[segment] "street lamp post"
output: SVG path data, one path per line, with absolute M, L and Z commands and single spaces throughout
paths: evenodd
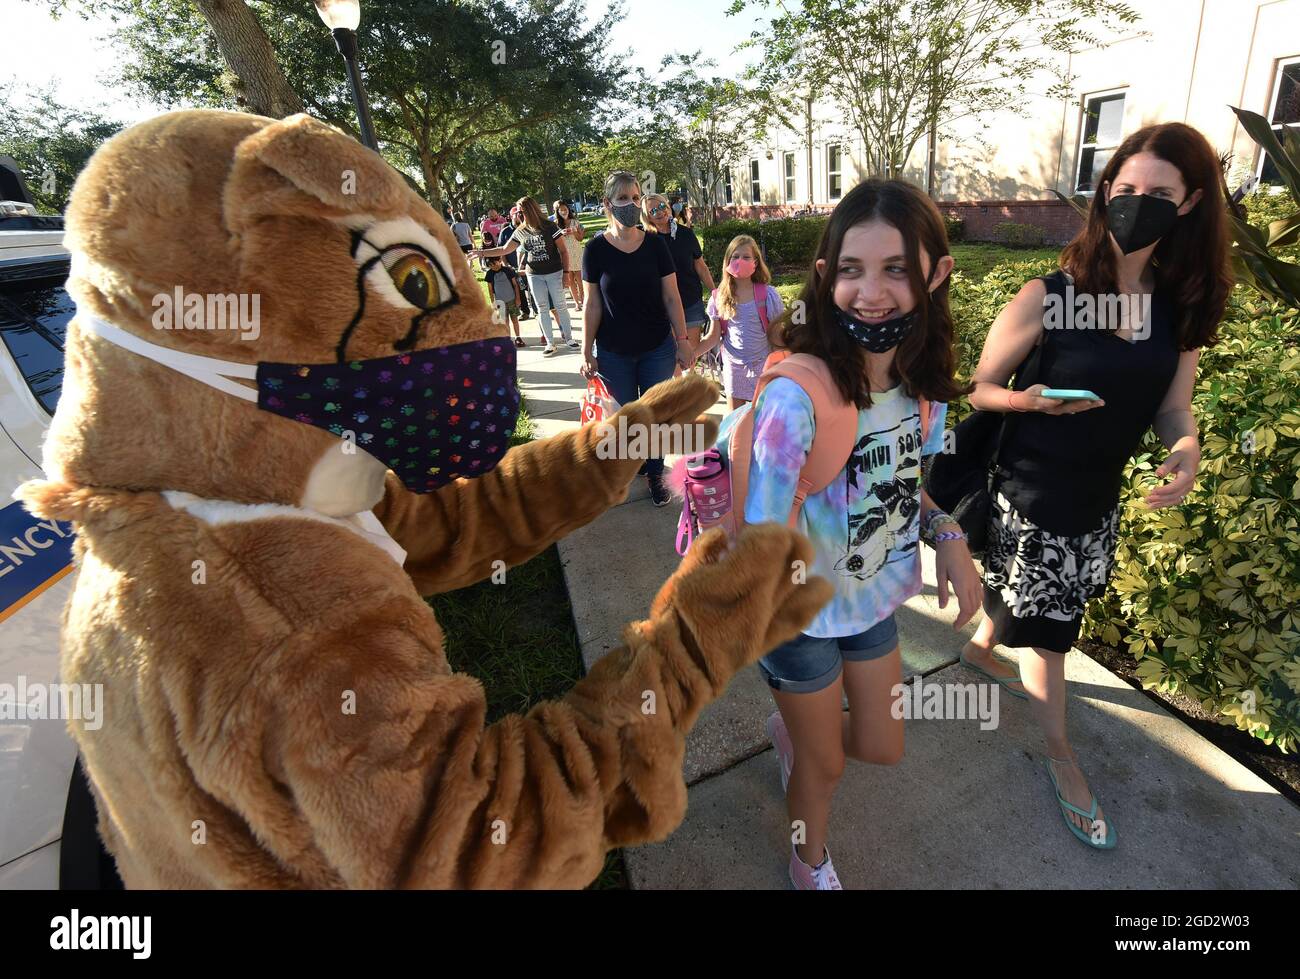
M 358 46 L 355 32 L 359 24 L 360 16 L 359 0 L 315 0 L 315 6 L 323 22 L 332 31 L 338 50 L 345 60 L 358 120 L 362 143 L 378 153 L 378 147 L 371 121 L 368 103 L 357 59 Z

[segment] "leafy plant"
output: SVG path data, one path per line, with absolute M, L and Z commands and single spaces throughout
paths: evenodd
M 1234 207 L 1229 209 L 1234 238 L 1233 261 L 1240 281 L 1249 282 L 1266 295 L 1289 306 L 1300 306 L 1300 266 L 1281 257 L 1274 250 L 1300 244 L 1300 135 L 1286 127 L 1281 141 L 1264 117 L 1254 112 L 1233 107 L 1234 112 L 1249 135 L 1273 160 L 1291 197 L 1292 211 L 1271 221 L 1266 230 L 1249 223 Z
M 736 235 L 747 234 L 761 243 L 769 267 L 796 264 L 806 266 L 811 264 L 828 218 L 824 216 L 779 219 L 764 222 L 735 220 L 719 222 L 710 226 L 698 229 L 706 263 L 714 270 L 720 269 L 726 246 Z

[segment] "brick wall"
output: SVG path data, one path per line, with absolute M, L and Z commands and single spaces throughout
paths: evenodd
M 1005 200 L 968 202 L 937 202 L 941 213 L 964 221 L 966 239 L 973 241 L 996 241 L 997 236 L 994 230 L 999 223 L 1009 222 L 1031 225 L 1044 229 L 1047 245 L 1066 245 L 1082 227 L 1082 221 L 1070 205 L 1057 200 Z M 744 220 L 784 217 L 806 209 L 805 204 L 761 205 L 742 205 L 721 206 L 716 208 L 717 220 L 739 219 Z M 824 204 L 813 208 L 818 214 L 828 214 L 832 209 Z
M 1035 226 L 1044 230 L 1047 244 L 1066 245 L 1082 227 L 1083 222 L 1071 206 L 1058 200 L 1034 201 L 1012 200 L 1008 201 L 938 202 L 939 209 L 946 216 L 964 220 L 966 240 L 975 241 L 996 241 L 997 236 L 994 230 L 999 223 L 1010 222 Z

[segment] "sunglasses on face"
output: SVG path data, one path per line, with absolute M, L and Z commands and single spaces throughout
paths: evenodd
M 658 216 L 668 211 L 667 206 L 661 204 L 650 209 L 649 214 L 652 216 Z

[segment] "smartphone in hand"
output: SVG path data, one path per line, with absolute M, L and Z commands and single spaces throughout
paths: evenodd
M 1099 396 L 1092 392 L 1087 390 L 1046 388 L 1039 395 L 1044 398 L 1068 401 L 1101 400 Z

